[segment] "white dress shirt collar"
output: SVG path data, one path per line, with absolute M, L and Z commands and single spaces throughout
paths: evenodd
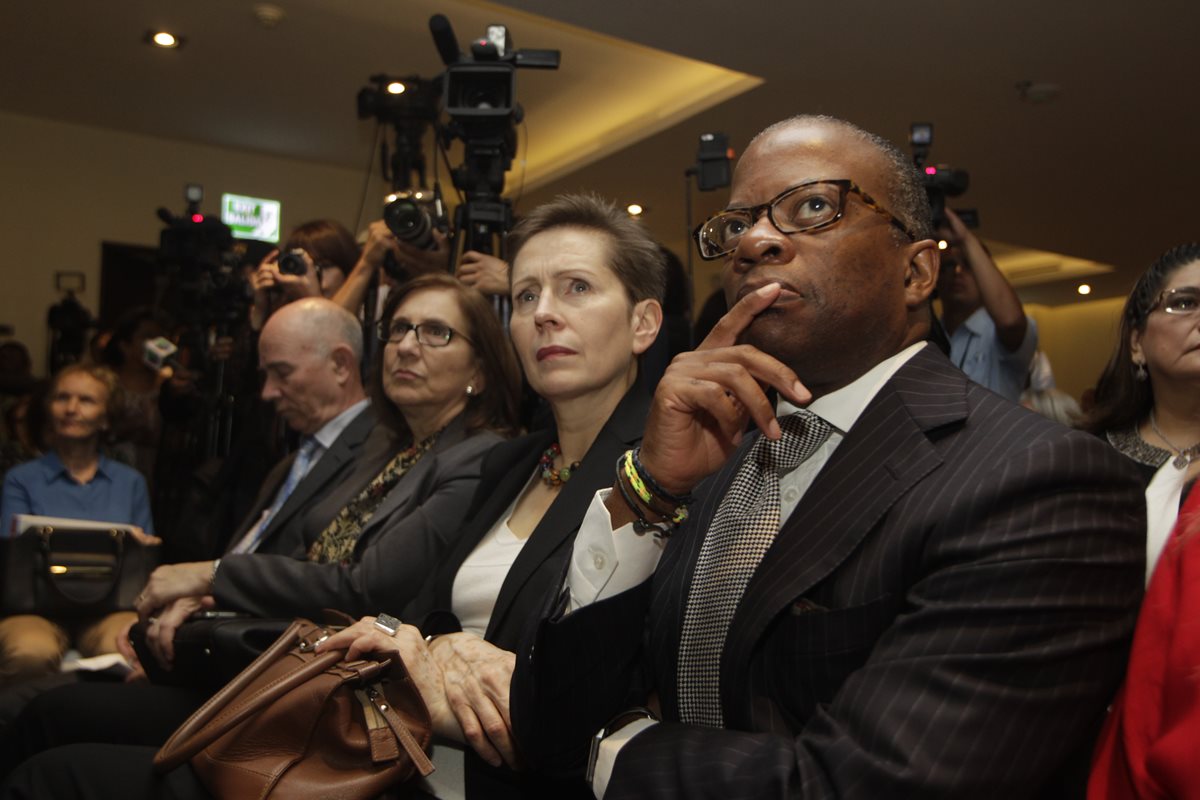
M 814 400 L 807 408 L 831 424 L 835 429 L 843 434 L 847 433 L 885 383 L 907 362 L 929 343 L 925 341 L 920 341 L 882 361 L 848 385 Z M 781 417 L 796 412 L 799 408 L 780 397 L 777 403 L 777 416 Z

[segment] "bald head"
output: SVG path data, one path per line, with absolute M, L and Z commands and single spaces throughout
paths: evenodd
M 277 411 L 291 427 L 303 434 L 311 435 L 345 410 L 365 397 L 359 369 L 362 353 L 362 334 L 357 319 L 349 312 L 324 298 L 306 298 L 285 306 L 272 315 L 264 327 L 259 342 L 260 366 L 264 372 L 263 399 L 273 403 Z
M 349 347 L 356 360 L 361 361 L 363 348 L 362 331 L 358 320 L 350 312 L 331 301 L 320 297 L 309 297 L 288 304 L 271 316 L 263 330 L 262 336 L 267 336 L 270 329 L 277 328 L 282 333 L 326 355 L 337 346 Z

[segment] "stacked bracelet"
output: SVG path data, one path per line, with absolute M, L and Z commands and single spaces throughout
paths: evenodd
M 641 463 L 638 448 L 624 453 L 617 461 L 617 486 L 625 502 L 636 518 L 633 524 L 635 531 L 639 533 L 653 532 L 665 538 L 689 516 L 687 506 L 692 500 L 690 495 L 675 495 L 664 490 L 649 474 Z M 646 512 L 657 516 L 658 520 L 651 520 Z

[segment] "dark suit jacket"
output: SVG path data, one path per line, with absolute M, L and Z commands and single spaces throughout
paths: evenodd
M 387 429 L 380 425 L 373 409 L 368 405 L 342 432 L 327 451 L 293 490 L 287 500 L 270 522 L 263 536 L 257 552 L 303 557 L 306 550 L 304 531 L 309 512 L 331 493 L 342 487 L 342 494 L 362 488 L 356 473 L 368 471 L 375 475 L 395 452 L 395 446 Z M 229 549 L 237 545 L 270 506 L 287 476 L 296 457 L 294 452 L 276 464 L 265 479 L 251 510 L 228 542 Z
M 484 638 L 506 650 L 516 650 L 523 634 L 540 616 L 548 595 L 557 591 L 581 520 L 596 491 L 612 484 L 617 457 L 640 441 L 650 397 L 639 382 L 622 399 L 571 477 L 562 489 L 526 542 L 504 580 Z M 542 453 L 557 438 L 554 429 L 538 431 L 496 446 L 485 458 L 481 485 L 471 506 L 464 532 L 448 556 L 442 561 L 432 582 L 405 612 L 404 618 L 419 619 L 432 609 L 449 612 L 453 583 L 460 566 L 524 489 Z M 576 778 L 566 786 L 518 778 L 512 771 L 492 769 L 471 751 L 468 755 L 466 773 L 467 796 L 473 798 L 532 797 L 563 798 L 572 796 L 591 797 L 583 783 Z
M 308 547 L 336 515 L 379 471 L 361 464 L 343 488 L 323 498 L 305 515 L 302 545 L 286 554 L 258 553 L 228 555 L 221 561 L 213 591 L 219 605 L 266 617 L 316 615 L 326 608 L 337 609 L 355 617 L 404 608 L 445 553 L 462 533 L 462 520 L 479 481 L 484 453 L 503 440 L 491 431 L 466 432 L 458 418 L 443 431 L 432 448 L 394 486 L 360 534 L 351 564 L 315 564 L 303 559 Z
M 818 475 L 753 575 L 731 623 L 720 667 L 725 731 L 678 724 L 676 658 L 691 576 L 703 536 L 753 436 L 723 468 L 698 488 L 690 522 L 671 539 L 653 577 L 642 586 L 545 624 L 517 662 L 511 711 L 518 740 L 533 763 L 554 772 L 580 769 L 588 737 L 616 712 L 657 690 L 666 722 L 640 734 L 620 752 L 605 800 L 633 797 L 845 797 L 1036 797 L 1076 750 L 1087 748 L 1122 673 L 1143 576 L 1144 504 L 1138 479 L 1124 459 L 1094 437 L 1046 421 L 970 382 L 932 347 L 925 347 L 885 384 Z

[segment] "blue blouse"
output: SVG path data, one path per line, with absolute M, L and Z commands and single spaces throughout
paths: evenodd
M 0 536 L 11 536 L 12 517 L 17 514 L 30 514 L 139 525 L 147 534 L 154 534 L 147 485 L 142 475 L 132 468 L 101 455 L 96 473 L 88 483 L 78 483 L 69 473 L 55 452 L 51 451 L 39 458 L 10 469 L 5 477 L 0 505 Z

